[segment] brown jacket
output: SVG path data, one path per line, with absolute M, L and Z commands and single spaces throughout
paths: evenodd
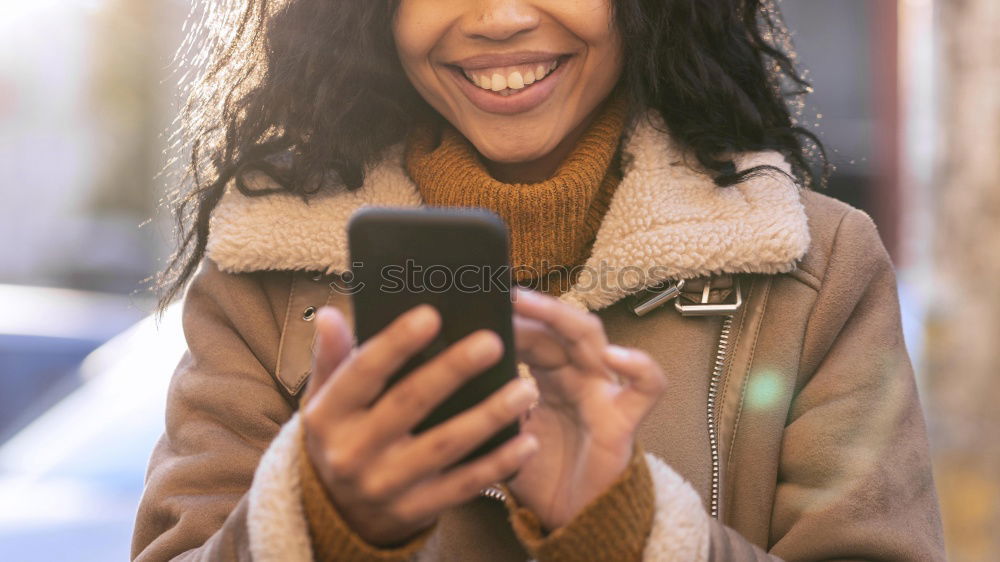
M 622 180 L 595 241 L 587 273 L 562 299 L 598 313 L 612 342 L 644 349 L 663 365 L 670 388 L 641 428 L 640 439 L 654 483 L 655 513 L 643 560 L 942 560 L 943 542 L 922 414 L 902 336 L 893 268 L 870 219 L 861 212 L 771 174 L 736 187 L 720 188 L 686 166 L 669 138 L 644 121 L 625 138 Z M 396 150 L 357 193 L 329 191 L 308 204 L 285 194 L 249 199 L 230 189 L 213 215 L 208 254 L 187 290 L 182 320 L 189 347 L 170 385 L 165 432 L 152 456 L 133 538 L 133 557 L 142 560 L 306 560 L 313 557 L 295 467 L 301 444 L 296 408 L 311 367 L 312 311 L 327 303 L 350 314 L 350 299 L 336 288 L 347 265 L 344 227 L 351 212 L 363 204 L 420 205 L 419 196 L 402 171 Z M 512 532 L 503 503 L 485 497 L 444 514 L 418 558 L 430 560 L 524 560 L 529 556 Z M 743 302 L 734 312 L 710 316 L 682 316 L 671 302 L 640 318 L 632 312 L 635 298 L 656 281 L 688 279 L 680 304 L 700 301 L 705 278 L 713 281 L 706 295 L 711 302 Z M 788 167 L 775 153 L 755 153 L 737 158 L 740 169 L 761 163 Z M 628 265 L 650 273 L 636 285 L 619 272 Z

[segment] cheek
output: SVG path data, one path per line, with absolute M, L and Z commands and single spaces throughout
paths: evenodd
M 441 11 L 432 9 L 431 3 L 425 0 L 403 0 L 397 9 L 393 22 L 393 34 L 398 56 L 404 68 L 411 76 L 420 72 L 422 67 L 426 67 L 429 54 L 434 46 L 444 24 L 439 17 L 434 16 Z
M 613 41 L 608 43 L 601 48 L 595 59 L 595 66 L 593 72 L 596 78 L 603 82 L 616 82 L 620 76 L 624 65 L 622 48 L 619 40 L 616 36 Z
M 622 46 L 616 23 L 613 18 L 611 4 L 605 0 L 584 0 L 576 2 L 566 2 L 562 4 L 561 17 L 568 29 L 586 44 L 589 52 L 588 57 L 597 72 L 608 77 L 617 75 L 622 63 Z

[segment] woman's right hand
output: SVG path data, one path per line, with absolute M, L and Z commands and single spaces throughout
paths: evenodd
M 470 334 L 425 363 L 381 395 L 388 380 L 409 358 L 429 344 L 440 328 L 440 316 L 432 306 L 422 304 L 406 312 L 358 348 L 352 348 L 352 335 L 343 316 L 332 306 L 318 310 L 312 376 L 301 409 L 308 455 L 342 518 L 361 538 L 376 546 L 397 545 L 432 524 L 440 512 L 474 498 L 481 489 L 512 476 L 539 446 L 534 436 L 521 434 L 487 455 L 468 463 L 449 468 L 502 428 L 517 419 L 538 399 L 533 384 L 516 378 L 480 404 L 416 436 L 410 431 L 437 405 L 468 380 L 497 362 L 502 356 L 502 341 L 494 332 L 483 330 Z

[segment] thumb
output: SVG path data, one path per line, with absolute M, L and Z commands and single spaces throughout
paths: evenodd
M 352 336 L 346 320 L 339 310 L 331 306 L 323 306 L 317 311 L 316 320 L 316 331 L 313 344 L 312 373 L 302 403 L 307 403 L 311 398 L 329 378 L 331 374 L 350 352 L 352 348 Z

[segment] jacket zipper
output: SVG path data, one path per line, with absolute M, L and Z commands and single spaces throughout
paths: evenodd
M 499 487 L 495 486 L 490 486 L 480 491 L 481 496 L 502 502 L 506 504 L 506 495 Z
M 723 320 L 713 369 L 710 381 L 707 405 L 707 420 L 711 458 L 711 480 L 710 513 L 713 518 L 718 519 L 720 476 L 720 464 L 718 438 L 715 420 L 716 405 L 718 388 L 723 372 L 729 346 L 729 339 L 734 315 L 727 315 Z

